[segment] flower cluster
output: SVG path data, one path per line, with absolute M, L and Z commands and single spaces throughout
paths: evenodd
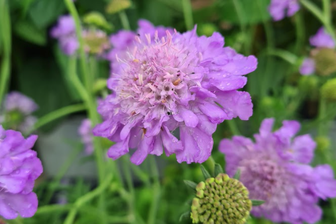
M 272 132 L 274 119 L 266 119 L 261 123 L 260 133 L 255 135 L 256 142 L 254 143 L 251 139 L 240 136 L 234 136 L 232 140 L 225 139 L 221 141 L 219 149 L 225 154 L 226 162 L 226 170 L 230 176 L 235 173 L 238 168 L 241 172 L 240 181 L 246 186 L 250 193 L 251 198 L 260 199 L 266 202 L 262 205 L 252 209 L 252 214 L 258 217 L 262 216 L 275 222 L 279 222 L 300 223 L 304 222 L 313 223 L 317 222 L 321 217 L 322 210 L 318 207 L 317 203 L 320 198 L 324 199 L 336 196 L 336 182 L 333 176 L 333 171 L 329 165 L 320 165 L 314 168 L 309 165 L 313 157 L 316 145 L 309 135 L 304 135 L 293 138 L 300 128 L 300 124 L 295 121 L 284 121 L 282 126 L 279 130 Z
M 257 59 L 253 56 L 244 57 L 229 47 L 224 47 L 224 38 L 218 33 L 214 33 L 211 37 L 197 36 L 196 29 L 182 34 L 168 30 L 164 34 L 158 29 L 153 33 L 142 33 L 140 28 L 140 36 L 136 35 L 127 49 L 116 54 L 116 58 L 113 64 L 113 73 L 108 82 L 108 87 L 114 92 L 99 104 L 98 111 L 104 118 L 104 122 L 96 126 L 93 131 L 95 135 L 105 137 L 117 143 L 108 150 L 109 157 L 116 159 L 129 152 L 129 148 L 137 149 L 130 159 L 135 164 L 141 164 L 148 154 L 161 155 L 164 151 L 168 156 L 175 153 L 178 162 L 201 163 L 207 160 L 211 153 L 213 145 L 212 135 L 218 123 L 237 117 L 246 120 L 252 115 L 252 104 L 250 95 L 246 92 L 236 91 L 247 83 L 247 78 L 243 76 L 255 70 L 257 65 Z M 125 45 L 124 39 L 129 38 L 129 33 L 125 33 L 125 38 L 120 32 L 118 38 L 122 40 L 120 45 Z M 116 42 L 113 46 L 119 46 Z M 173 135 L 179 135 L 179 139 Z
M 321 27 L 318 31 L 314 36 L 310 37 L 310 45 L 316 48 L 311 51 L 311 58 L 305 58 L 300 68 L 300 73 L 303 75 L 312 75 L 317 69 L 317 72 L 323 75 L 327 75 L 335 71 L 336 67 L 334 66 L 334 62 L 336 59 L 336 53 L 333 49 L 335 48 L 335 43 L 331 35 L 326 32 L 325 28 Z
M 282 20 L 285 16 L 290 17 L 294 15 L 300 8 L 300 6 L 298 2 L 298 0 L 271 0 L 271 3 L 269 7 L 268 8 L 269 12 L 274 20 L 277 21 Z
M 58 23 L 51 31 L 51 37 L 58 39 L 61 49 L 65 54 L 70 55 L 74 55 L 79 48 L 79 44 L 77 39 L 75 23 L 74 19 L 70 15 L 60 16 Z M 88 30 L 84 29 L 82 32 L 84 47 L 85 52 L 92 54 L 101 55 L 110 48 L 110 43 L 109 45 L 108 37 L 105 32 L 96 29 L 92 29 Z
M 0 215 L 6 219 L 13 219 L 20 215 L 23 217 L 30 217 L 34 215 L 37 209 L 38 202 L 36 194 L 32 192 L 35 180 L 40 176 L 43 170 L 42 165 L 35 151 L 31 150 L 37 138 L 36 134 L 25 139 L 20 132 L 9 130 L 5 131 L 0 125 L 0 203 Z
M 85 153 L 88 155 L 92 154 L 94 149 L 93 146 L 93 139 L 91 123 L 90 119 L 84 119 L 81 124 L 78 130 L 78 134 L 80 135 L 82 143 L 84 144 L 85 149 Z
M 18 92 L 10 92 L 6 97 L 0 111 L 0 123 L 6 128 L 17 130 L 25 134 L 29 132 L 33 127 L 36 121 L 36 117 L 31 115 L 38 107 L 34 101 L 30 98 Z

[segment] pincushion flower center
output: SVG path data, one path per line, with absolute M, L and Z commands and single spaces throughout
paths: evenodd
M 168 31 L 167 33 L 167 37 L 160 40 L 151 41 L 150 36 L 146 34 L 147 40 L 145 44 L 137 36 L 138 45 L 134 48 L 132 52 L 128 52 L 127 59 L 118 59 L 120 63 L 125 63 L 126 66 L 116 88 L 116 92 L 119 99 L 126 106 L 123 108 L 125 112 L 131 115 L 142 113 L 145 115 L 150 111 L 147 110 L 155 110 L 159 109 L 165 111 L 163 112 L 169 115 L 174 113 L 177 101 L 180 99 L 183 92 L 183 88 L 187 87 L 188 83 L 188 78 L 183 65 L 181 68 L 181 52 L 178 47 L 172 41 L 172 37 Z M 143 107 L 143 110 L 138 109 Z

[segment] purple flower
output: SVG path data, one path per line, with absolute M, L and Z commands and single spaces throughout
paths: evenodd
M 309 58 L 305 58 L 301 65 L 300 69 L 300 73 L 303 75 L 310 75 L 314 73 L 315 71 L 315 61 L 313 59 Z
M 30 131 L 34 125 L 36 121 L 36 117 L 30 115 L 38 108 L 38 107 L 34 101 L 30 98 L 18 92 L 13 92 L 7 94 L 0 112 L 0 123 L 9 128 L 17 130 L 23 133 L 26 133 Z
M 91 121 L 88 119 L 84 119 L 81 124 L 78 130 L 78 132 L 85 147 L 85 152 L 88 156 L 89 155 L 93 153 L 93 139 L 92 132 Z
M 104 137 L 116 143 L 108 150 L 108 156 L 115 159 L 129 152 L 129 148 L 137 149 L 130 159 L 135 164 L 141 164 L 148 154 L 161 155 L 164 150 L 167 156 L 176 153 L 177 161 L 190 163 L 194 162 L 201 163 L 207 160 L 211 153 L 213 145 L 212 135 L 218 123 L 238 117 L 246 121 L 252 114 L 252 104 L 250 95 L 246 92 L 236 91 L 247 83 L 247 78 L 243 76 L 255 70 L 257 65 L 257 59 L 253 56 L 244 57 L 228 47 L 223 48 L 224 39 L 219 33 L 215 33 L 210 37 L 198 37 L 195 29 L 182 34 L 176 32 L 172 34 L 167 30 L 165 36 L 159 37 L 156 31 L 154 37 L 150 34 L 145 34 L 135 37 L 136 41 L 116 60 L 116 68 L 108 82 L 108 87 L 114 92 L 99 104 L 98 110 L 104 119 L 104 122 L 96 126 L 93 131 L 95 135 Z M 175 138 L 174 134 L 180 136 Z
M 142 41 L 147 41 L 145 35 L 148 34 L 150 35 L 151 41 L 154 41 L 156 34 L 159 39 L 166 35 L 166 29 L 171 33 L 175 31 L 171 28 L 168 28 L 161 26 L 156 27 L 148 21 L 143 19 L 138 21 L 139 28 L 136 32 L 123 30 L 118 32 L 117 34 L 112 35 L 110 39 L 110 43 L 112 44 L 113 48 L 108 54 L 107 59 L 111 61 L 111 68 L 113 72 L 119 72 L 118 69 L 122 69 L 124 65 L 121 64 L 117 59 L 117 57 L 121 58 L 125 57 L 129 49 L 134 48 L 135 44 L 134 40 L 137 35 Z
M 0 125 L 0 203 L 0 216 L 1 216 L 7 219 L 13 219 L 20 215 L 23 217 L 32 217 L 37 210 L 38 202 L 36 194 L 32 192 L 35 180 L 40 176 L 43 171 L 41 161 L 38 159 L 35 151 L 31 150 L 37 138 L 36 134 L 25 139 L 20 132 L 9 130 L 5 131 Z
M 284 121 L 282 126 L 279 130 L 272 132 L 274 119 L 265 119 L 262 123 L 260 129 L 260 133 L 255 135 L 256 142 L 242 136 L 234 136 L 232 140 L 225 139 L 220 142 L 219 150 L 225 154 L 226 162 L 226 170 L 229 175 L 233 175 L 238 169 L 242 172 L 240 180 L 248 189 L 250 193 L 250 198 L 264 200 L 264 204 L 257 207 L 253 207 L 252 214 L 258 217 L 262 216 L 275 222 L 304 223 L 302 222 L 314 223 L 318 221 L 321 217 L 322 210 L 318 207 L 317 203 L 320 198 L 324 199 L 336 196 L 336 182 L 333 177 L 333 173 L 329 165 L 321 165 L 314 168 L 309 165 L 313 157 L 316 144 L 309 135 L 303 135 L 294 137 L 300 128 L 300 124 L 296 121 Z
M 273 19 L 273 20 L 277 21 L 282 20 L 285 16 L 290 17 L 294 15 L 300 8 L 300 6 L 297 0 L 272 0 L 270 5 L 268 8 L 269 11 Z
M 314 36 L 310 37 L 310 44 L 315 47 L 326 48 L 335 48 L 335 44 L 333 39 L 330 34 L 327 33 L 325 29 L 326 28 L 321 27 L 318 31 Z
M 68 55 L 73 55 L 77 50 L 79 46 L 76 35 L 75 22 L 71 15 L 66 15 L 60 17 L 57 24 L 51 31 L 51 36 L 54 38 L 58 39 L 61 48 L 64 53 Z

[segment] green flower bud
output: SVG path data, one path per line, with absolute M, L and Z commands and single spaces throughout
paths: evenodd
M 106 50 L 110 48 L 110 44 L 108 36 L 102 31 L 90 30 L 83 33 L 84 48 L 86 52 L 93 54 L 100 54 L 104 52 Z
M 83 22 L 87 24 L 103 28 L 109 30 L 111 30 L 112 26 L 108 23 L 102 14 L 98 12 L 92 12 L 90 13 L 85 15 L 83 19 Z
M 300 92 L 302 92 L 307 93 L 310 99 L 313 99 L 318 97 L 318 92 L 319 79 L 318 77 L 314 75 L 309 75 L 311 76 L 300 76 L 299 83 L 299 88 Z
M 335 78 L 328 80 L 321 88 L 321 94 L 324 99 L 331 102 L 336 102 L 336 78 Z
M 315 62 L 316 70 L 319 75 L 323 76 L 327 76 L 334 72 L 336 72 L 336 53 L 334 49 L 324 48 L 317 48 L 312 51 L 312 53 L 311 53 Z
M 129 0 L 111 0 L 109 4 L 108 4 L 106 8 L 106 11 L 108 14 L 112 14 L 117 13 L 126 9 L 130 7 L 131 7 L 131 1 Z
M 197 31 L 199 35 L 211 36 L 213 33 L 217 31 L 217 27 L 214 24 L 210 23 L 206 23 L 204 24 L 200 24 L 198 27 L 198 31 Z
M 231 224 L 244 224 L 249 216 L 252 207 L 252 203 L 248 196 L 249 192 L 243 184 L 237 180 L 229 177 L 228 175 L 220 173 L 214 178 L 209 178 L 204 181 L 199 183 L 196 187 L 196 197 L 193 199 L 190 216 L 193 223 L 220 224 L 226 223 Z
M 329 138 L 327 137 L 321 136 L 319 136 L 315 138 L 315 140 L 317 144 L 317 150 L 322 152 L 326 150 L 330 147 L 331 143 Z

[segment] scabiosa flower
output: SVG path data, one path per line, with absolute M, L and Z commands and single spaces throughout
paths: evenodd
M 164 149 L 167 156 L 176 153 L 177 161 L 190 163 L 194 162 L 201 163 L 207 160 L 211 153 L 213 145 L 212 135 L 218 123 L 237 117 L 246 120 L 252 115 L 252 104 L 250 96 L 247 92 L 240 92 L 236 90 L 246 85 L 247 78 L 242 76 L 255 70 L 257 65 L 257 59 L 253 56 L 244 57 L 228 47 L 223 48 L 224 40 L 220 33 L 215 33 L 210 37 L 197 37 L 196 29 L 182 34 L 176 32 L 172 34 L 167 30 L 165 37 L 159 38 L 156 31 L 154 38 L 149 34 L 144 34 L 146 41 L 137 36 L 133 46 L 121 57 L 117 56 L 118 67 L 120 66 L 108 81 L 108 87 L 114 92 L 99 104 L 98 110 L 104 119 L 103 123 L 96 126 L 93 131 L 95 135 L 105 137 L 117 143 L 108 150 L 108 156 L 115 159 L 127 153 L 130 147 L 136 149 L 130 160 L 135 164 L 141 164 L 148 154 L 161 155 Z M 179 135 L 179 139 L 172 134 L 173 130 Z
M 326 48 L 335 48 L 335 43 L 331 35 L 326 32 L 325 28 L 321 27 L 318 31 L 314 36 L 310 37 L 310 44 L 315 47 Z
M 313 59 L 309 58 L 305 58 L 303 61 L 301 66 L 300 67 L 300 73 L 303 75 L 310 75 L 314 73 L 315 71 L 315 61 Z
M 10 128 L 21 132 L 26 133 L 30 131 L 34 125 L 37 119 L 31 115 L 38 107 L 34 101 L 30 98 L 18 92 L 14 92 L 8 93 L 5 99 L 0 112 L 0 123 L 6 128 Z
M 35 151 L 31 150 L 37 138 L 36 134 L 25 139 L 21 133 L 13 130 L 9 130 L 5 131 L 0 125 L 0 206 L 0 215 L 6 219 L 13 219 L 20 215 L 23 217 L 30 217 L 34 215 L 37 209 L 38 203 L 37 197 L 33 190 L 35 180 L 40 176 L 43 170 L 40 160 L 38 159 Z
M 314 168 L 309 165 L 313 157 L 316 144 L 309 135 L 304 135 L 293 138 L 300 128 L 300 124 L 296 121 L 284 121 L 282 127 L 278 130 L 272 133 L 274 119 L 266 119 L 261 123 L 260 133 L 255 135 L 256 142 L 255 143 L 250 139 L 240 136 L 234 136 L 232 140 L 225 139 L 220 142 L 219 150 L 225 154 L 226 162 L 226 170 L 229 175 L 235 173 L 238 168 L 241 172 L 240 181 L 246 186 L 250 193 L 250 197 L 266 201 L 263 205 L 252 209 L 252 214 L 258 217 L 263 216 L 275 222 L 304 223 L 316 223 L 321 217 L 322 210 L 318 207 L 317 203 L 320 198 L 324 199 L 336 196 L 336 182 L 333 177 L 333 172 L 329 165 L 321 165 Z
M 92 132 L 91 121 L 88 119 L 84 119 L 81 124 L 78 130 L 78 132 L 81 138 L 81 140 L 85 147 L 85 152 L 88 156 L 89 155 L 93 153 L 93 139 Z
M 268 8 L 269 11 L 273 19 L 273 20 L 277 21 L 282 20 L 285 16 L 290 17 L 294 15 L 300 8 L 300 6 L 297 0 L 272 0 L 270 5 Z

